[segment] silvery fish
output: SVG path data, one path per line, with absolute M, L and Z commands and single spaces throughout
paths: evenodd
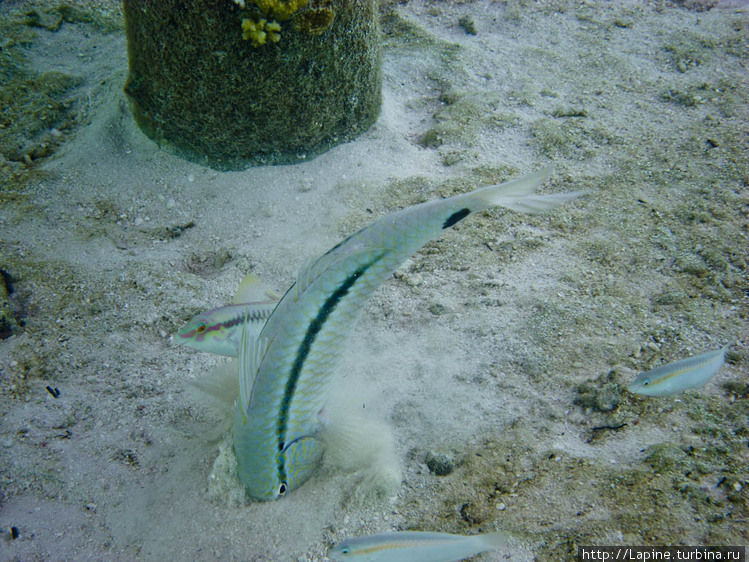
M 251 496 L 260 500 L 275 499 L 302 484 L 317 466 L 323 451 L 321 413 L 326 400 L 334 365 L 354 319 L 372 293 L 403 261 L 426 243 L 471 214 L 495 206 L 501 206 L 522 212 L 536 213 L 553 208 L 578 196 L 579 192 L 548 195 L 532 195 L 534 191 L 548 175 L 547 171 L 540 171 L 524 178 L 444 199 L 423 203 L 383 217 L 340 242 L 300 273 L 297 280 L 284 295 L 265 324 L 258 338 L 253 338 L 247 323 L 242 324 L 239 360 L 239 398 L 235 407 L 233 440 L 239 478 Z
M 439 533 L 410 531 L 412 532 L 394 532 L 347 539 L 332 548 L 328 553 L 328 557 L 338 562 L 350 560 L 358 562 L 447 562 L 457 561 L 487 551 L 508 547 L 508 539 L 504 533 L 495 533 L 471 536 L 467 536 Z
M 269 289 L 254 275 L 248 274 L 242 281 L 232 304 L 206 311 L 195 316 L 177 332 L 176 342 L 200 350 L 222 355 L 237 357 L 240 340 L 242 323 L 247 324 L 247 328 L 251 336 L 256 338 L 278 302 L 279 296 Z
M 647 372 L 643 372 L 638 375 L 628 388 L 629 392 L 652 396 L 663 396 L 682 392 L 688 389 L 703 386 L 720 368 L 724 363 L 727 346 L 720 349 L 711 351 L 692 357 L 667 364 Z

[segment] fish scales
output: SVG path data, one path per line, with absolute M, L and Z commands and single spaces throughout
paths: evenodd
M 525 178 L 441 200 L 426 202 L 383 217 L 342 241 L 301 272 L 297 281 L 281 299 L 259 334 L 261 347 L 253 347 L 244 333 L 239 352 L 240 399 L 235 410 L 234 447 L 238 463 L 238 474 L 251 496 L 261 500 L 274 499 L 300 484 L 310 475 L 322 453 L 322 445 L 317 438 L 320 427 L 319 415 L 327 399 L 335 364 L 346 336 L 355 318 L 369 297 L 402 262 L 425 244 L 472 213 L 498 205 L 529 212 L 537 212 L 554 207 L 578 195 L 574 193 L 540 196 L 530 194 L 548 175 L 545 170 Z M 253 348 L 259 356 L 252 356 Z

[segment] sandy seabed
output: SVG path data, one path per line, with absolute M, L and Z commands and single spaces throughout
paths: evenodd
M 419 529 L 468 534 L 502 529 L 516 538 L 513 551 L 482 554 L 478 560 L 569 560 L 581 545 L 746 545 L 749 505 L 748 389 L 749 241 L 748 108 L 749 14 L 743 2 L 397 2 L 382 7 L 384 74 L 382 115 L 363 137 L 302 164 L 220 172 L 182 160 L 145 137 L 133 124 L 122 88 L 127 74 L 126 42 L 117 3 L 82 3 L 53 26 L 60 2 L 5 2 L 0 7 L 4 79 L 0 135 L 0 260 L 5 337 L 0 343 L 0 556 L 1 560 L 324 560 L 328 547 L 345 537 L 389 530 Z M 187 383 L 211 372 L 226 360 L 176 345 L 171 336 L 196 312 L 231 301 L 239 281 L 250 271 L 283 293 L 303 265 L 375 218 L 409 205 L 516 177 L 551 164 L 555 169 L 543 192 L 589 190 L 589 195 L 540 218 L 493 210 L 468 219 L 410 259 L 363 309 L 345 350 L 331 404 L 360 405 L 392 431 L 402 482 L 393 494 L 368 494 L 359 475 L 325 468 L 299 489 L 277 502 L 231 501 L 211 479 L 223 434 L 220 415 L 187 390 Z M 726 365 L 705 388 L 672 397 L 644 398 L 625 391 L 637 371 L 729 344 Z

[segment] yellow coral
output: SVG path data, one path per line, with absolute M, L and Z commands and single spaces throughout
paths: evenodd
M 308 0 L 254 0 L 254 4 L 267 16 L 276 18 L 277 20 L 284 21 L 289 19 L 297 11 L 302 8 L 307 4 Z
M 308 0 L 253 0 L 253 2 L 266 17 L 275 19 L 269 22 L 265 19 L 244 18 L 241 22 L 244 40 L 250 40 L 253 46 L 258 47 L 269 42 L 276 43 L 280 41 L 281 25 L 276 20 L 284 21 L 289 19 L 299 10 L 307 5 Z M 240 7 L 245 8 L 244 0 L 234 0 Z
M 268 34 L 269 39 L 273 42 L 278 42 L 280 39 L 280 35 L 281 27 L 279 23 L 274 20 L 274 21 L 267 23 L 265 28 Z
M 265 19 L 254 20 L 249 18 L 242 19 L 241 25 L 243 32 L 243 39 L 250 40 L 253 46 L 257 47 L 265 44 L 269 41 L 275 43 L 280 42 L 280 35 L 281 27 L 279 23 L 275 21 L 269 22 Z

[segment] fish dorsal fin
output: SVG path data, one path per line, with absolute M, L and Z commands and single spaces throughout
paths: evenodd
M 338 264 L 356 255 L 368 253 L 377 249 L 373 246 L 357 239 L 357 235 L 365 229 L 363 229 L 345 239 L 320 257 L 316 259 L 309 260 L 299 271 L 296 282 L 294 286 L 294 292 L 295 300 L 302 293 L 326 271 Z
M 267 342 L 266 338 L 252 338 L 249 334 L 247 322 L 242 322 L 240 343 L 238 353 L 238 367 L 239 389 L 240 399 L 242 411 L 247 413 L 252 403 L 255 379 L 264 355 L 267 349 Z
M 246 275 L 240 283 L 233 301 L 234 304 L 247 303 L 257 303 L 277 301 L 281 298 L 273 291 L 258 277 L 251 273 Z
M 325 255 L 316 259 L 308 259 L 299 270 L 294 287 L 295 300 L 308 287 L 318 278 L 320 274 L 332 261 L 323 259 L 327 257 Z

